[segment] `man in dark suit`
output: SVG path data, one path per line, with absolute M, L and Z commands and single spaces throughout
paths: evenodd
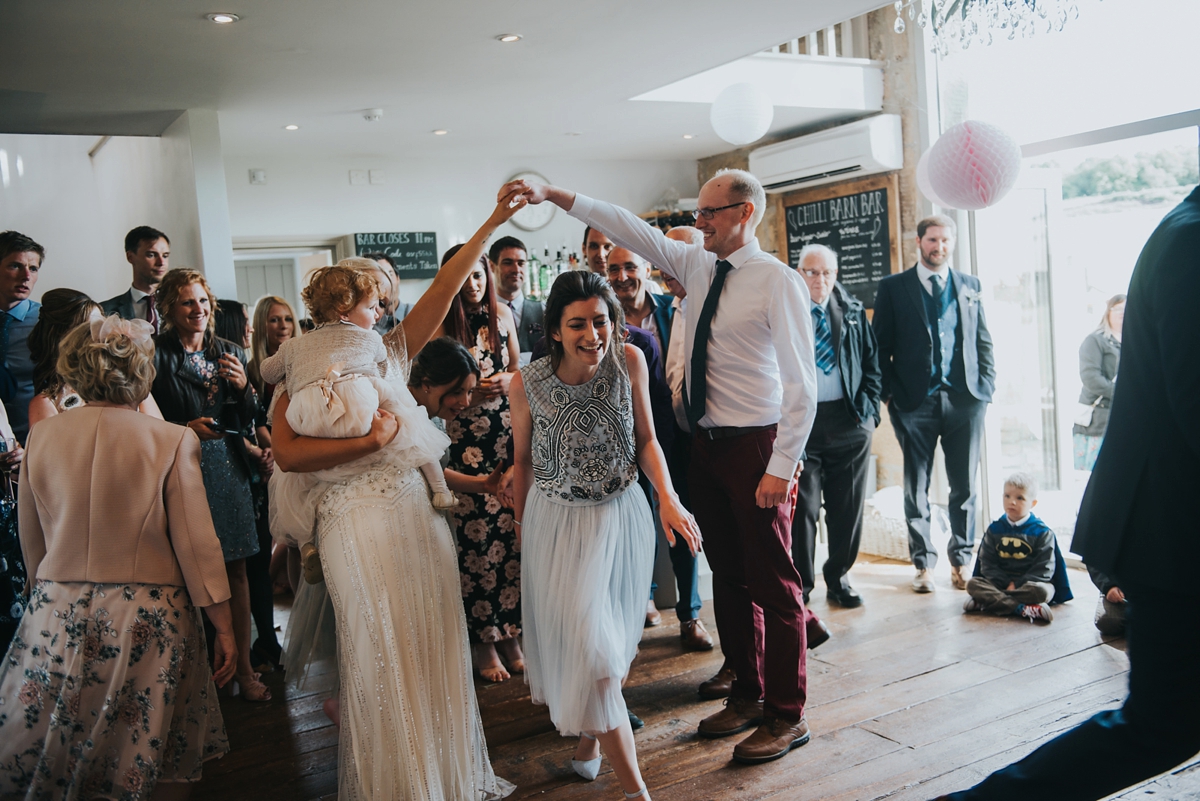
M 125 239 L 125 256 L 132 268 L 132 281 L 130 289 L 119 295 L 102 302 L 101 306 L 105 315 L 116 314 L 124 319 L 141 319 L 150 322 L 158 332 L 160 327 L 154 295 L 169 267 L 170 243 L 166 234 L 149 226 L 140 226 L 128 232 Z
M 1105 440 L 1080 507 L 1072 548 L 1089 565 L 1113 576 L 1129 594 L 1129 695 L 1121 709 L 1102 712 L 967 791 L 950 795 L 949 799 L 1008 799 L 1069 801 L 1101 798 L 1169 769 L 1200 752 L 1200 683 L 1195 680 L 1200 657 L 1200 600 L 1195 589 L 1195 566 L 1200 563 L 1200 540 L 1194 494 L 1200 482 L 1200 340 L 1195 323 L 1195 299 L 1200 296 L 1200 189 L 1195 190 L 1162 220 L 1141 253 L 1131 279 L 1123 326 L 1121 362 Z
M 879 420 L 881 381 L 876 341 L 862 304 L 837 283 L 837 254 L 825 245 L 809 244 L 799 252 L 799 271 L 810 291 L 817 370 L 817 414 L 806 449 L 806 460 L 798 481 L 798 501 L 792 529 L 792 558 L 802 578 L 806 603 L 815 581 L 815 540 L 823 490 L 829 538 L 829 557 L 822 568 L 829 601 L 849 609 L 863 605 L 861 596 L 851 587 L 847 575 L 856 560 L 860 543 L 873 432 Z
M 654 338 L 665 361 L 668 356 L 671 339 L 671 322 L 674 312 L 672 296 L 654 294 L 650 290 L 650 265 L 641 257 L 626 248 L 615 247 L 609 252 L 606 268 L 607 277 L 624 311 L 627 324 L 649 332 Z M 679 594 L 676 608 L 682 643 L 689 650 L 712 650 L 714 643 L 698 614 L 701 608 L 697 559 L 680 539 L 669 552 Z M 672 452 L 675 429 L 670 396 L 651 399 L 662 406 L 654 410 L 656 425 L 665 423 L 669 437 L 660 437 L 666 455 Z M 652 599 L 657 586 L 652 584 L 647 613 L 647 626 L 661 625 L 662 619 Z
M 527 364 L 534 346 L 543 335 L 544 303 L 526 298 L 523 293 L 528 261 L 527 250 L 523 242 L 515 237 L 506 236 L 500 238 L 490 247 L 488 256 L 495 279 L 496 291 L 501 301 L 506 303 L 512 312 L 518 333 L 518 339 L 522 365 Z
M 928 491 L 936 444 L 940 437 L 950 489 L 949 506 L 951 537 L 947 548 L 954 588 L 965 590 L 975 533 L 976 480 L 986 408 L 992 397 L 995 376 L 991 337 L 984 316 L 978 279 L 949 268 L 955 240 L 955 223 L 943 215 L 920 220 L 917 229 L 919 260 L 914 267 L 880 281 L 874 308 L 874 329 L 878 344 L 884 401 L 904 456 L 904 496 L 911 557 L 917 573 L 912 585 L 915 592 L 933 592 L 932 570 L 939 555 L 931 539 Z

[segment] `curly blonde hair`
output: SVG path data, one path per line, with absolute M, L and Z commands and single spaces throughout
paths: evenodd
M 156 374 L 154 363 L 155 348 L 152 340 L 137 342 L 122 334 L 112 333 L 99 343 L 93 340 L 90 321 L 73 328 L 63 339 L 60 345 L 56 368 L 58 373 L 79 395 L 85 402 L 106 402 L 124 405 L 140 404 L 148 396 Z
M 301 296 L 313 319 L 318 324 L 337 322 L 340 317 L 353 309 L 367 296 L 380 297 L 379 280 L 370 272 L 377 269 L 376 265 L 368 259 L 353 258 L 342 260 L 338 264 L 321 268 L 314 272 Z

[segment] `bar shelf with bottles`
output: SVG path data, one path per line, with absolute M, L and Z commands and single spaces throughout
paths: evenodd
M 556 278 L 566 271 L 586 269 L 576 253 L 567 251 L 566 247 L 560 248 L 552 258 L 548 247 L 544 246 L 540 258 L 535 249 L 529 252 L 523 294 L 533 300 L 544 301 L 549 294 L 551 286 Z

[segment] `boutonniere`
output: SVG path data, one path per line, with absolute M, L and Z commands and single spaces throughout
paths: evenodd
M 962 290 L 963 297 L 971 304 L 975 304 L 981 301 L 981 296 L 980 291 L 967 287 Z

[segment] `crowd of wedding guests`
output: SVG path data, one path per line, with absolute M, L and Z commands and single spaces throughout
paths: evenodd
M 274 700 L 261 674 L 301 668 L 288 662 L 273 619 L 275 591 L 327 585 L 310 608 L 332 611 L 343 691 L 325 709 L 342 726 L 341 793 L 351 797 L 427 797 L 436 784 L 450 797 L 500 798 L 513 788 L 490 771 L 469 673 L 496 683 L 521 673 L 562 734 L 580 737 L 572 768 L 590 781 L 607 755 L 627 798 L 647 798 L 632 733 L 642 723 L 620 690 L 644 627 L 662 624 L 650 571 L 660 539 L 670 548 L 682 648 L 709 651 L 715 644 L 700 617 L 697 552 L 708 551 L 724 665 L 698 692 L 728 703 L 698 724 L 706 738 L 752 732 L 733 748 L 733 759 L 750 765 L 775 759 L 808 742 L 806 653 L 832 636 L 807 605 L 816 581 L 816 532 L 823 507 L 830 545 L 821 571 L 830 603 L 851 609 L 865 603 L 848 578 L 858 553 L 872 437 L 885 405 L 904 454 L 905 511 L 918 594 L 935 591 L 928 490 L 935 445 L 945 450 L 950 490 L 950 583 L 970 594 L 963 609 L 1051 622 L 1050 604 L 1071 598 L 1052 533 L 1032 515 L 1037 482 L 1019 474 L 1005 484 L 1005 514 L 988 532 L 1028 543 L 1039 570 L 1007 571 L 989 550 L 971 578 L 979 443 L 996 378 L 978 279 L 950 269 L 955 222 L 939 215 L 918 223 L 916 266 L 881 281 L 870 320 L 863 303 L 838 282 L 838 253 L 816 243 L 803 248 L 794 271 L 760 249 L 754 236 L 766 199 L 753 175 L 727 169 L 703 186 L 693 226 L 661 233 L 624 209 L 557 187 L 514 182 L 502 188 L 494 213 L 470 241 L 447 251 L 434 284 L 414 305 L 399 302 L 399 277 L 386 254 L 365 254 L 317 272 L 304 294 L 309 317 L 273 294 L 251 306 L 215 296 L 202 272 L 171 266 L 168 234 L 143 225 L 125 237 L 132 286 L 101 303 L 71 288 L 30 299 L 47 251 L 17 231 L 0 232 L 0 396 L 4 470 L 17 478 L 16 516 L 4 526 L 0 621 L 0 786 L 5 794 L 52 786 L 61 797 L 182 797 L 206 760 L 228 751 L 215 686 L 258 704 Z M 583 223 L 587 269 L 560 276 L 544 304 L 522 295 L 529 250 L 518 238 L 490 236 L 523 205 L 554 202 Z M 312 502 L 300 536 L 281 532 L 280 473 L 306 474 Z M 417 463 L 421 442 L 437 444 L 451 501 L 439 503 L 442 472 Z M 393 754 L 413 726 L 429 741 L 385 765 L 369 755 Z M 314 430 L 315 414 L 329 426 L 367 404 L 358 430 Z M 399 537 L 415 555 L 411 566 L 386 557 Z M 426 601 L 445 594 L 462 602 L 447 614 Z M 1097 342 L 1113 329 L 1110 302 Z M 313 380 L 297 384 L 301 363 Z

